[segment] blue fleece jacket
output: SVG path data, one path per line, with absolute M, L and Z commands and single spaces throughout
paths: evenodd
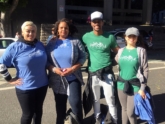
M 140 96 L 141 95 L 137 93 L 134 98 L 135 110 L 135 114 L 139 116 L 141 120 L 147 120 L 149 124 L 155 124 L 155 121 L 154 116 L 150 102 L 149 103 L 150 96 L 147 92 L 146 95 L 147 97 L 148 98 L 144 99 Z

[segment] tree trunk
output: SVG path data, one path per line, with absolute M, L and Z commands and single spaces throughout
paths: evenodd
M 3 37 L 12 37 L 11 26 L 11 15 L 16 8 L 18 4 L 19 0 L 13 0 L 12 4 L 5 12 L 1 12 L 1 24 L 2 22 L 1 27 L 2 32 L 1 32 Z

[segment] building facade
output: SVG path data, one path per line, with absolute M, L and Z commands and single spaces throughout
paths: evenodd
M 92 12 L 97 10 L 103 12 L 105 21 L 109 24 L 111 25 L 114 24 L 129 24 L 130 22 L 134 24 L 150 24 L 151 22 L 152 10 L 152 6 L 153 0 L 90 0 L 86 1 L 82 0 L 57 0 L 57 19 L 60 19 L 64 17 L 70 18 L 80 23 L 83 23 Z

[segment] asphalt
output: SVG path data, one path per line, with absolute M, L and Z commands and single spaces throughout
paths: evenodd
M 154 107 L 155 105 L 154 113 L 156 121 L 157 124 L 165 124 L 165 57 L 164 52 L 165 54 L 165 49 L 159 49 L 155 50 L 150 50 L 146 53 L 148 53 L 149 65 L 149 74 L 148 85 L 151 89 L 152 96 L 154 101 Z M 15 94 L 14 86 L 11 85 L 7 83 L 1 78 L 0 79 L 0 124 L 19 124 L 21 115 L 21 111 L 17 98 Z M 43 107 L 43 113 L 42 124 L 55 124 L 55 120 L 56 116 L 55 107 L 54 97 L 51 89 L 48 89 L 48 90 Z M 84 115 L 84 123 L 87 124 L 91 124 L 92 115 L 94 110 L 90 110 L 92 111 L 85 117 Z M 15 69 L 9 69 L 9 70 L 13 77 L 15 74 Z M 138 124 L 144 124 L 148 123 L 146 121 L 142 121 L 138 119 Z M 86 82 L 87 76 L 87 74 L 83 72 L 84 81 Z M 105 99 L 102 99 L 101 102 L 102 104 L 106 104 Z M 114 69 L 115 74 L 117 74 L 117 69 L 115 66 Z M 119 110 L 119 118 L 120 120 L 120 115 L 121 113 Z M 69 108 L 69 104 L 67 104 L 68 109 Z M 84 90 L 84 87 L 82 87 L 82 90 Z

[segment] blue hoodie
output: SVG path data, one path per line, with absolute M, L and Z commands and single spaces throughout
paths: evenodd
M 149 124 L 155 124 L 154 114 L 153 113 L 152 108 L 149 101 L 150 97 L 149 93 L 146 93 L 147 98 L 145 99 L 144 99 L 140 96 L 141 95 L 137 93 L 134 98 L 135 110 L 135 114 L 139 116 L 141 120 L 147 120 Z

